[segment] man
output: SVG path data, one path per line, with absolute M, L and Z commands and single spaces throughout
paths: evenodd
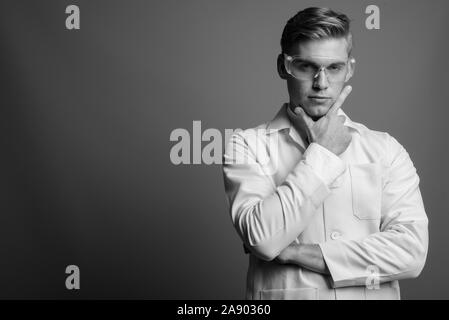
M 288 21 L 284 29 L 281 42 L 282 52 L 277 58 L 278 73 L 287 83 L 290 102 L 283 105 L 273 120 L 257 127 L 235 133 L 226 147 L 223 164 L 225 187 L 230 206 L 231 219 L 249 254 L 246 299 L 400 299 L 398 280 L 416 277 L 420 274 L 426 259 L 428 244 L 428 223 L 419 188 L 419 178 L 406 150 L 389 134 L 371 130 L 361 124 L 351 121 L 341 108 L 352 87 L 345 85 L 354 73 L 355 61 L 351 56 L 352 38 L 349 28 L 349 19 L 344 15 L 325 8 L 308 8 L 298 13 Z

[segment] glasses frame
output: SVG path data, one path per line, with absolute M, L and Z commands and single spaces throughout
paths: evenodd
M 295 58 L 302 58 L 301 56 L 297 55 L 291 56 L 285 53 L 283 53 L 284 57 L 284 65 L 286 72 L 296 79 L 304 81 L 314 81 L 323 70 L 325 71 L 327 81 L 332 83 L 333 82 L 339 82 L 337 81 L 330 81 L 329 79 L 329 75 L 327 71 L 326 66 L 320 65 L 318 64 L 320 68 L 318 70 L 315 74 L 311 79 L 304 79 L 296 77 L 291 71 L 290 67 L 292 63 Z M 349 67 L 350 65 L 355 63 L 355 59 L 351 56 L 345 61 L 346 65 L 345 67 Z M 348 68 L 347 72 L 350 70 Z M 347 74 L 347 73 L 346 73 L 345 78 Z

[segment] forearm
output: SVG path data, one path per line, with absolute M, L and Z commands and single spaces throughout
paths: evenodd
M 426 258 L 428 238 L 426 221 L 421 221 L 405 226 L 396 226 L 395 230 L 373 234 L 361 241 L 351 240 L 338 240 L 327 242 L 323 244 L 300 244 L 292 243 L 277 256 L 276 262 L 283 264 L 293 264 L 315 272 L 332 276 L 334 287 L 341 287 L 359 285 L 364 285 L 367 278 L 372 276 L 372 270 L 380 270 L 377 279 L 380 283 L 415 277 L 420 273 Z M 389 259 L 385 257 L 394 257 Z
M 281 253 L 278 257 L 278 262 L 285 263 L 295 264 L 299 266 L 318 273 L 325 274 L 330 274 L 324 259 L 320 248 L 318 244 L 299 244 L 297 245 L 292 245 L 285 249 L 285 252 Z
M 388 231 L 375 233 L 362 240 L 343 240 L 331 241 L 320 244 L 323 255 L 333 280 L 334 287 L 341 287 L 359 285 L 364 285 L 368 277 L 372 277 L 372 270 L 377 270 L 378 275 L 377 279 L 380 283 L 417 277 L 420 273 L 424 265 L 426 259 L 428 242 L 427 225 L 427 221 L 415 221 L 411 223 L 395 226 Z

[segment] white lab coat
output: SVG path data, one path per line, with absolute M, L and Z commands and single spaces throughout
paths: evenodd
M 395 139 L 386 133 L 374 131 L 350 120 L 340 108 L 339 114 L 346 117 L 345 125 L 351 129 L 352 140 L 347 150 L 338 157 L 314 142 L 306 148 L 301 138 L 288 119 L 285 103 L 274 119 L 255 128 L 242 131 L 233 135 L 226 147 L 223 162 L 223 173 L 231 220 L 244 244 L 250 250 L 246 295 L 246 299 L 400 299 L 398 279 L 418 277 L 425 263 L 428 245 L 428 223 L 419 188 L 419 178 L 407 152 Z M 321 249 L 331 276 L 323 275 L 295 265 L 281 264 L 273 260 L 281 251 L 293 241 L 300 243 L 317 243 Z

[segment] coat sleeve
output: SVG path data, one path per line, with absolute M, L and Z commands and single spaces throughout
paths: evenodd
M 367 285 L 375 276 L 379 283 L 417 277 L 424 267 L 428 248 L 428 222 L 419 187 L 419 179 L 414 166 L 407 152 L 393 137 L 389 137 L 389 149 L 392 156 L 387 174 L 387 179 L 383 187 L 382 196 L 382 212 L 380 232 L 374 233 L 359 241 L 340 239 L 319 244 L 331 275 L 334 288 L 348 286 Z
M 225 189 L 229 205 L 231 220 L 238 234 L 248 249 L 254 254 L 260 258 L 267 261 L 274 259 L 282 250 L 294 241 L 305 228 L 318 207 L 330 193 L 328 185 L 344 172 L 346 166 L 338 157 L 326 149 L 314 143 L 309 146 L 298 163 L 288 175 L 282 184 L 276 187 L 271 176 L 280 168 L 271 167 L 270 173 L 266 170 L 267 166 L 263 165 L 257 147 L 265 149 L 259 144 L 260 140 L 249 133 L 240 132 L 233 135 L 226 147 L 223 162 L 223 172 Z

